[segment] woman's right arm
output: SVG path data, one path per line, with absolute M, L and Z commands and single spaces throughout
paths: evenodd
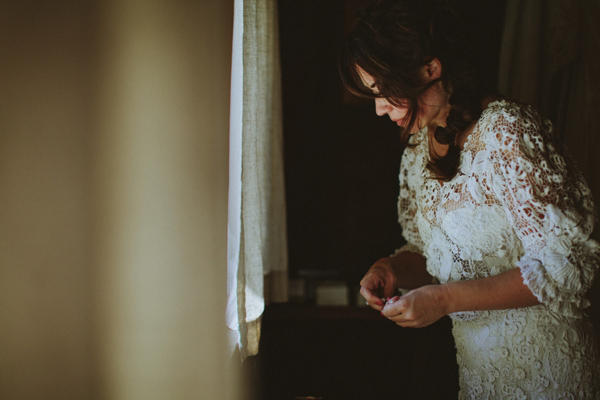
M 397 250 L 394 255 L 380 259 L 372 265 L 361 281 L 361 288 L 360 292 L 370 306 L 378 310 L 382 309 L 386 299 L 393 296 L 398 287 L 405 289 L 412 289 L 432 283 L 432 277 L 426 270 L 426 261 L 422 254 L 423 245 L 416 221 L 416 215 L 418 210 L 415 187 L 420 187 L 420 174 L 427 149 L 426 137 L 421 137 L 419 144 L 415 147 L 407 147 L 404 151 L 400 165 L 399 182 L 398 214 L 399 222 L 402 227 L 402 234 L 407 244 Z
M 382 309 L 385 302 L 382 298 L 392 297 L 398 287 L 405 289 L 414 289 L 431 283 L 433 277 L 427 272 L 425 259 L 421 254 L 408 251 L 403 251 L 393 256 L 380 259 L 372 265 L 360 283 L 361 287 L 360 293 L 367 301 L 370 306 L 378 310 Z

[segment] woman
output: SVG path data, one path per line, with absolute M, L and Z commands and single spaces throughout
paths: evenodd
M 593 327 L 583 311 L 590 303 L 584 298 L 600 262 L 600 246 L 589 238 L 596 216 L 589 190 L 580 173 L 569 164 L 552 138 L 552 124 L 531 108 L 508 100 L 483 96 L 468 66 L 460 41 L 452 36 L 453 15 L 445 8 L 423 1 L 381 1 L 368 8 L 348 35 L 341 53 L 340 70 L 345 85 L 356 94 L 374 99 L 378 116 L 386 115 L 400 126 L 406 146 L 400 168 L 399 219 L 407 244 L 390 257 L 379 259 L 361 280 L 361 292 L 368 304 L 402 327 L 424 327 L 450 314 L 457 351 L 461 398 L 574 399 L 600 399 L 600 373 Z M 393 296 L 396 288 L 413 289 L 401 297 Z

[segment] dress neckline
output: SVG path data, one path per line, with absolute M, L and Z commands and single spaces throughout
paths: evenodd
M 488 103 L 485 109 L 483 109 L 480 116 L 477 120 L 472 130 L 466 138 L 460 153 L 460 156 L 458 170 L 456 174 L 453 178 L 446 182 L 442 182 L 436 179 L 440 188 L 448 185 L 452 185 L 456 179 L 462 176 L 462 170 L 464 163 L 464 158 L 467 151 L 471 151 L 470 147 L 473 140 L 472 138 L 475 134 L 480 132 L 480 125 L 484 115 L 487 112 L 498 105 L 507 104 L 507 100 L 503 98 L 501 99 L 493 100 Z

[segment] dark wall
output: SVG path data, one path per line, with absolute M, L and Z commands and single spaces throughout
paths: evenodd
M 397 223 L 396 204 L 398 189 L 397 177 L 402 150 L 396 125 L 387 118 L 377 118 L 372 102 L 348 101 L 338 77 L 336 62 L 338 44 L 343 37 L 346 20 L 354 8 L 370 1 L 366 0 L 279 0 L 281 56 L 283 87 L 285 177 L 286 183 L 290 274 L 294 276 L 301 270 L 333 271 L 356 283 L 376 259 L 388 255 L 404 243 Z M 457 11 L 465 16 L 475 33 L 471 45 L 481 49 L 481 57 L 476 57 L 491 89 L 496 87 L 497 64 L 504 6 L 504 1 L 464 1 L 457 1 Z

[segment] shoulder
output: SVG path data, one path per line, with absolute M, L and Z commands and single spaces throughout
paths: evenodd
M 477 129 L 481 139 L 486 146 L 519 149 L 530 151 L 538 149 L 543 151 L 544 147 L 554 141 L 553 125 L 548 119 L 543 117 L 533 106 L 516 102 L 511 100 L 504 99 L 491 102 L 482 113 L 477 125 Z
M 533 106 L 505 99 L 490 102 L 487 107 L 482 113 L 478 122 L 481 129 L 492 129 L 500 127 L 508 129 L 536 129 L 544 131 L 552 131 L 552 124 L 548 119 L 543 117 Z

